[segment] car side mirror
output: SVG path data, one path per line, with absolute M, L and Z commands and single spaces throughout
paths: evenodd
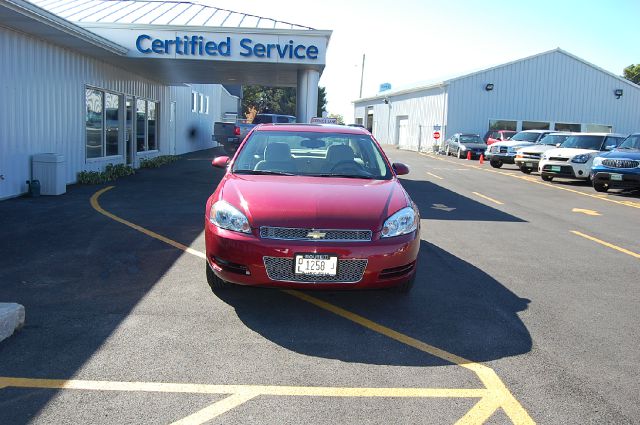
M 406 164 L 400 163 L 393 163 L 392 166 L 397 176 L 398 175 L 404 175 L 409 174 L 409 168 Z
M 616 145 L 608 145 L 610 146 L 605 146 L 605 151 L 610 151 L 616 148 Z
M 213 167 L 222 168 L 226 168 L 229 162 L 230 158 L 227 156 L 221 156 L 214 158 L 212 161 L 212 165 Z

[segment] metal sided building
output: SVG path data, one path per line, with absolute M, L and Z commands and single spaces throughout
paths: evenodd
M 441 141 L 458 132 L 479 134 L 482 138 L 489 129 L 525 130 L 530 129 L 547 129 L 569 131 L 603 131 L 628 133 L 640 131 L 640 86 L 602 69 L 560 49 L 556 49 L 526 58 L 434 84 L 392 92 L 384 92 L 372 97 L 359 99 L 354 102 L 356 123 L 365 125 L 381 143 L 394 145 L 411 150 L 430 150 L 437 144 L 433 136 L 434 130 L 439 130 Z
M 142 158 L 185 153 L 213 147 L 212 134 L 213 123 L 239 111 L 239 98 L 230 94 L 225 86 L 239 87 L 244 84 L 298 87 L 297 117 L 307 122 L 316 112 L 318 80 L 325 66 L 326 51 L 331 32 L 184 1 L 46 0 L 0 0 L 0 200 L 21 195 L 28 191 L 27 181 L 32 178 L 32 159 L 39 154 L 53 153 L 64 160 L 64 184 L 76 183 L 78 171 L 101 171 L 109 164 L 127 164 L 137 168 Z

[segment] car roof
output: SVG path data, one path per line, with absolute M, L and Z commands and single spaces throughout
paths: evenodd
M 621 137 L 625 138 L 628 136 L 624 134 L 615 133 L 597 132 L 586 132 L 582 133 L 578 132 L 579 133 L 572 133 L 572 135 L 577 136 L 606 136 Z
M 548 130 L 539 130 L 535 129 L 537 130 L 523 130 L 519 132 L 532 133 L 550 133 L 554 131 Z
M 340 125 L 330 124 L 303 124 L 299 123 L 295 124 L 287 124 L 285 123 L 281 124 L 261 124 L 255 127 L 255 131 L 274 131 L 297 132 L 329 133 L 359 134 L 360 135 L 371 135 L 366 129 L 358 127 Z

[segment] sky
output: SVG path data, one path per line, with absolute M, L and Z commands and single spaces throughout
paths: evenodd
M 359 97 L 362 57 L 366 55 L 362 97 L 377 95 L 381 83 L 390 83 L 393 90 L 439 81 L 553 49 L 559 47 L 617 75 L 628 65 L 640 62 L 640 0 L 581 1 L 569 0 L 488 0 L 482 1 L 460 0 L 398 0 L 392 1 L 370 0 L 326 0 L 319 2 L 284 0 L 192 0 L 197 2 L 240 12 L 249 13 L 333 32 L 328 48 L 326 65 L 319 83 L 327 90 L 328 112 L 343 115 L 347 122 L 353 122 L 353 101 Z

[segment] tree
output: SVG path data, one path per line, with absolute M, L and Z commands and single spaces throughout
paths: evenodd
M 255 85 L 243 86 L 242 112 L 245 118 L 252 120 L 256 113 L 275 113 L 289 115 L 296 115 L 296 89 L 292 87 L 270 87 Z M 327 102 L 326 97 L 326 89 L 323 87 L 318 87 L 318 97 L 317 116 L 321 116 L 326 109 Z
M 333 114 L 333 113 L 328 115 L 329 118 L 336 118 L 337 120 L 337 124 L 341 125 L 345 125 L 344 118 L 341 114 Z
M 623 74 L 624 78 L 636 84 L 640 84 L 640 64 L 633 65 L 633 64 L 625 68 L 624 67 Z

